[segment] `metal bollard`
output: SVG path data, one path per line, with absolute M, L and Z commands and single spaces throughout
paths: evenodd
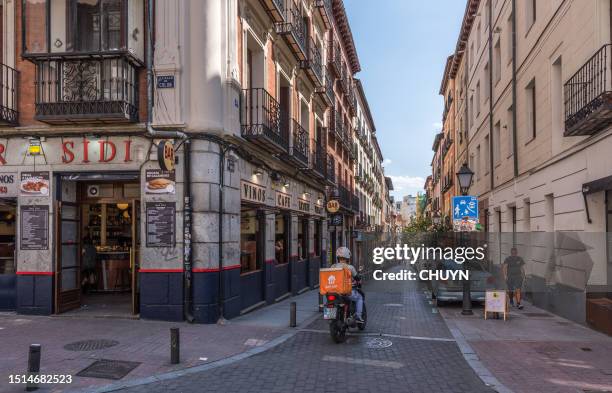
M 323 302 L 323 296 L 320 292 L 318 297 L 319 301 L 319 310 L 317 311 L 322 312 L 323 312 L 324 305 Z
M 180 341 L 179 328 L 170 328 L 171 338 L 171 344 L 170 342 L 171 350 L 171 364 L 179 364 L 180 362 Z
M 39 389 L 37 383 L 31 382 L 29 376 L 37 376 L 40 370 L 41 350 L 41 344 L 31 344 L 29 348 L 28 365 L 28 381 L 26 385 L 26 391 L 34 391 Z
M 297 326 L 296 319 L 296 302 L 291 302 L 290 305 L 290 327 L 295 327 Z

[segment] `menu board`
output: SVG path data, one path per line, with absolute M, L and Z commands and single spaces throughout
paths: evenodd
M 21 222 L 20 225 L 20 250 L 48 250 L 49 216 L 49 205 L 23 205 L 20 209 Z
M 147 247 L 174 247 L 176 242 L 176 234 L 175 230 L 176 224 L 176 202 L 146 202 L 146 243 Z

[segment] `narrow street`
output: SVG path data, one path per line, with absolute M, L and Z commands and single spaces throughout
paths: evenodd
M 344 344 L 334 344 L 329 335 L 326 321 L 318 319 L 282 344 L 262 353 L 219 368 L 122 390 L 126 392 L 289 392 L 336 392 L 341 390 L 348 392 L 488 392 L 493 391 L 484 385 L 464 359 L 440 315 L 432 307 L 419 284 L 412 282 L 370 282 L 365 286 L 369 324 L 364 332 L 352 334 Z

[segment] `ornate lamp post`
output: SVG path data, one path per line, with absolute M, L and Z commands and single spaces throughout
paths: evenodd
M 465 162 L 456 174 L 460 189 L 461 195 L 466 196 L 468 193 L 474 173 Z M 473 315 L 471 297 L 471 287 L 469 277 L 467 280 L 463 280 L 463 306 L 462 315 Z M 465 247 L 464 231 L 460 231 L 460 242 L 462 247 Z M 465 261 L 462 268 L 465 272 L 467 269 L 467 261 Z

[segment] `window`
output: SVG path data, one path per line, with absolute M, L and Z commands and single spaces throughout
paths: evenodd
M 469 115 L 469 119 L 468 130 L 467 128 L 466 132 L 469 132 L 469 127 L 474 124 L 474 97 L 472 96 L 470 96 Z
M 484 89 L 483 94 L 484 92 L 484 99 L 485 103 L 490 97 L 489 96 L 490 88 L 489 90 L 490 85 L 489 80 L 490 72 L 489 68 L 489 64 L 487 62 L 484 67 L 484 81 L 483 85 Z
M 469 55 L 469 57 L 468 70 L 469 68 L 470 70 L 474 63 L 474 46 L 473 42 L 470 46 Z
M 510 15 L 507 21 L 506 22 L 506 50 L 507 62 L 509 65 L 512 60 L 513 54 L 513 32 L 512 13 L 510 13 Z
M 508 151 L 507 157 L 511 157 L 514 153 L 514 137 L 513 132 L 514 134 L 513 123 L 514 119 L 513 112 L 513 108 L 511 105 L 507 110 L 506 132 Z
M 531 225 L 530 218 L 531 220 L 530 211 L 530 202 L 528 199 L 524 201 L 523 214 L 523 220 L 524 232 L 531 232 Z
M 526 114 L 527 124 L 526 128 L 527 136 L 526 140 L 529 142 L 536 137 L 536 82 L 533 78 L 526 88 Z
M 479 144 L 476 149 L 476 168 L 475 173 L 476 171 L 476 176 L 477 180 L 479 180 L 482 173 L 481 166 L 481 148 Z
M 260 251 L 258 253 L 260 221 L 256 210 L 250 209 L 241 212 L 240 231 L 240 250 L 241 274 L 256 271 L 261 269 L 261 264 Z
M 478 81 L 476 85 L 476 89 L 475 93 L 476 97 L 475 96 L 476 106 L 476 116 L 478 117 L 480 114 L 480 107 L 481 103 L 480 94 L 481 88 L 480 81 Z
M 551 89 L 550 91 L 552 123 L 553 135 L 563 135 L 564 129 L 564 101 L 563 92 L 564 94 L 562 75 L 562 58 L 558 57 L 552 65 L 551 80 Z
M 298 260 L 304 260 L 308 258 L 308 218 L 299 218 L 298 221 Z
M 484 141 L 484 147 L 483 145 L 484 150 L 483 154 L 484 160 L 483 159 L 484 168 L 483 168 L 485 175 L 489 173 L 490 165 L 490 156 L 489 158 L 490 150 L 490 136 L 486 134 Z
M 500 123 L 499 121 L 494 125 L 493 138 L 493 158 L 495 165 L 499 164 L 500 162 L 500 158 L 501 138 L 500 140 L 501 129 Z
M 494 80 L 495 84 L 497 84 L 501 78 L 501 55 L 500 40 L 498 39 L 494 47 L 493 63 L 494 61 L 493 70 Z
M 287 233 L 287 217 L 283 214 L 276 214 L 275 219 L 275 264 L 284 264 L 288 262 L 289 248 L 288 238 Z
M 525 0 L 524 3 L 526 8 L 525 10 L 526 26 L 527 34 L 535 22 L 536 20 L 536 15 L 537 1 L 535 0 Z
M 321 256 L 321 247 L 322 243 L 321 232 L 321 225 L 322 227 L 321 221 L 314 221 L 314 231 L 313 235 L 314 247 L 314 256 L 318 257 Z
M 480 50 L 481 46 L 481 26 L 480 21 L 477 26 L 476 34 L 477 44 L 477 50 Z

